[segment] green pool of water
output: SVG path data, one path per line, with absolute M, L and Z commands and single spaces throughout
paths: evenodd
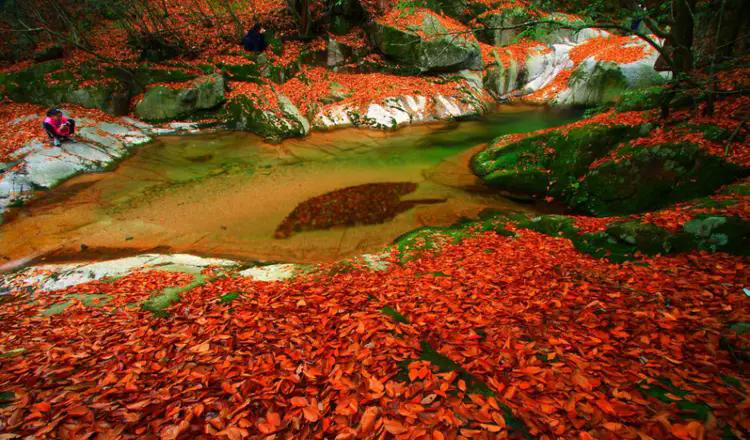
M 31 258 L 38 260 L 67 260 L 94 259 L 152 251 L 192 253 L 248 260 L 307 262 L 329 261 L 381 249 L 402 233 L 424 225 L 447 225 L 463 217 L 472 217 L 485 208 L 526 211 L 539 208 L 510 201 L 482 187 L 467 167 L 468 159 L 479 146 L 503 134 L 531 131 L 570 122 L 579 115 L 545 110 L 509 107 L 480 120 L 410 127 L 391 132 L 351 129 L 324 132 L 272 146 L 249 134 L 223 132 L 183 137 L 166 137 L 141 148 L 112 171 L 76 177 L 8 216 L 9 220 L 0 227 L 0 255 L 4 263 Z M 274 238 L 274 231 L 288 214 L 304 201 L 345 187 L 383 182 L 414 182 L 418 188 L 403 199 L 445 199 L 444 203 L 419 204 L 380 224 L 345 226 L 302 232 L 283 239 Z

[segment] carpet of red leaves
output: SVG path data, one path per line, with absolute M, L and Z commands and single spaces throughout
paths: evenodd
M 506 404 L 534 437 L 593 438 L 715 438 L 726 428 L 738 433 L 749 430 L 748 370 L 731 357 L 720 340 L 741 342 L 726 324 L 750 319 L 748 300 L 741 290 L 750 280 L 746 258 L 694 253 L 617 265 L 580 254 L 565 240 L 519 229 L 517 239 L 486 233 L 382 272 L 359 270 L 323 272 L 286 282 L 263 283 L 244 278 L 221 277 L 186 292 L 167 318 L 156 318 L 137 308 L 121 307 L 167 285 L 185 284 L 185 277 L 161 272 L 134 274 L 112 283 L 96 282 L 49 294 L 37 294 L 35 302 L 11 302 L 0 307 L 0 349 L 26 349 L 16 357 L 0 360 L 0 390 L 12 390 L 18 399 L 0 412 L 4 432 L 74 439 L 91 433 L 129 438 L 195 438 L 208 435 L 230 438 L 388 438 L 501 438 L 507 436 L 513 419 L 501 407 Z M 39 311 L 73 293 L 101 292 L 124 297 L 98 307 L 74 305 L 61 315 L 42 316 Z M 471 375 L 437 371 L 437 366 L 425 360 L 405 365 L 401 361 L 420 358 L 421 343 L 427 343 Z M 645 392 L 665 379 L 687 393 L 661 402 Z M 711 407 L 706 421 L 692 420 L 674 402 L 698 402 Z M 471 393 L 470 379 L 486 385 L 494 397 Z M 400 324 L 380 310 L 388 305 L 409 320 Z M 218 299 L 234 291 L 242 294 L 229 304 Z M 729 376 L 739 381 L 732 386 L 721 378 Z

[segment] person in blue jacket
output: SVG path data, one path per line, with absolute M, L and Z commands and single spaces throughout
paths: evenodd
M 268 45 L 263 34 L 265 31 L 259 23 L 256 23 L 246 34 L 242 39 L 242 44 L 247 51 L 259 53 L 264 51 Z

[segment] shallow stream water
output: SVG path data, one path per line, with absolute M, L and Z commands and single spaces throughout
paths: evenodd
M 316 133 L 302 139 L 292 139 L 276 145 L 267 144 L 254 135 L 243 133 L 216 133 L 182 137 L 166 137 L 141 148 L 112 171 L 78 176 L 6 215 L 6 223 L 0 226 L 0 266 L 17 266 L 20 261 L 67 261 L 108 258 L 153 251 L 192 253 L 205 256 L 218 256 L 248 261 L 325 262 L 379 250 L 401 234 L 425 225 L 448 225 L 463 217 L 473 217 L 486 208 L 514 211 L 534 211 L 545 208 L 514 202 L 483 187 L 468 169 L 468 160 L 482 145 L 502 134 L 529 131 L 570 122 L 578 115 L 520 107 L 506 107 L 480 120 L 409 127 L 389 132 L 361 129 L 348 129 Z M 416 189 L 400 197 L 406 208 L 395 210 L 376 224 L 336 225 L 325 229 L 302 230 L 281 238 L 275 233 L 286 217 L 304 202 L 338 190 L 359 185 L 390 182 L 416 184 Z M 376 209 L 366 203 L 341 209 Z

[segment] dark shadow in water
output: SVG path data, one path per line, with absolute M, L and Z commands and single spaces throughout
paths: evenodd
M 190 157 L 186 157 L 187 160 L 194 163 L 204 163 L 210 161 L 215 156 L 212 154 L 206 154 L 197 156 Z
M 400 200 L 404 195 L 414 192 L 417 188 L 417 184 L 410 182 L 398 182 L 394 183 L 376 183 L 359 185 L 336 190 L 307 200 L 299 204 L 282 222 L 275 231 L 274 238 L 286 238 L 298 231 L 328 229 L 338 226 L 347 226 L 383 223 L 408 210 L 419 204 L 429 204 L 444 203 L 447 199 L 434 199 Z

